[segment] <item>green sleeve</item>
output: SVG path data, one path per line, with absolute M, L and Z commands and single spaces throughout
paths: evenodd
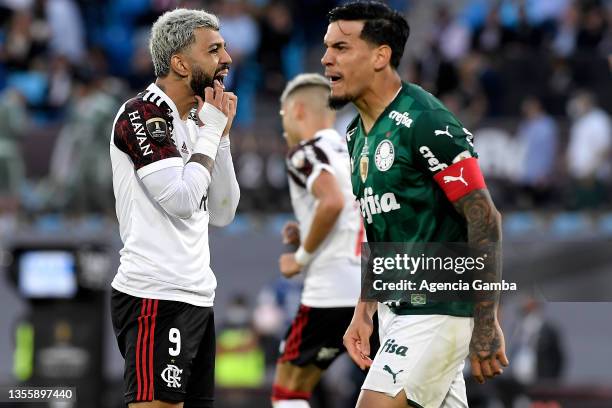
M 434 174 L 462 159 L 469 157 L 477 157 L 473 147 L 473 136 L 451 113 L 445 110 L 435 110 L 422 113 L 417 119 L 415 124 L 413 141 L 417 167 L 426 172 Z

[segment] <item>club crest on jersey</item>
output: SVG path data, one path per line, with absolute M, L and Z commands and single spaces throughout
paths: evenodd
M 157 142 L 161 142 L 165 140 L 169 136 L 168 127 L 166 121 L 162 118 L 156 117 L 158 118 L 153 118 L 146 121 L 146 126 L 147 132 L 152 139 Z
M 375 165 L 378 170 L 383 172 L 388 170 L 392 165 L 394 161 L 394 147 L 392 142 L 388 140 L 382 140 L 378 145 L 375 152 Z
M 403 112 L 401 113 L 397 111 L 393 111 L 389 113 L 388 117 L 393 120 L 395 121 L 396 126 L 398 126 L 402 125 L 408 128 L 410 128 L 413 122 L 413 120 L 409 117 L 409 113 L 407 112 Z
M 162 371 L 161 376 L 166 383 L 168 388 L 181 388 L 180 380 L 181 382 L 181 376 L 183 370 L 174 365 L 168 364 L 167 363 L 167 367 Z

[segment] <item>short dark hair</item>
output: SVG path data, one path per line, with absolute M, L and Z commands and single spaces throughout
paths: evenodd
M 328 14 L 328 18 L 330 23 L 340 20 L 356 21 L 363 20 L 364 24 L 360 37 L 364 40 L 377 45 L 387 45 L 391 48 L 392 52 L 390 63 L 395 68 L 397 68 L 403 55 L 405 45 L 410 33 L 410 28 L 408 23 L 402 14 L 392 9 L 387 5 L 379 1 L 354 1 L 334 8 Z

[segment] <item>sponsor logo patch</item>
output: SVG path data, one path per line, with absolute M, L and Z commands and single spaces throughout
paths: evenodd
M 435 173 L 448 167 L 448 165 L 439 161 L 428 146 L 420 146 L 419 151 L 422 155 L 427 161 L 429 166 L 429 170 Z
M 189 155 L 189 153 L 190 153 L 188 148 L 185 142 L 184 141 L 181 148 L 181 152 L 187 155 Z
M 383 370 L 388 373 L 392 375 L 393 379 L 393 383 L 396 384 L 397 376 L 398 375 L 402 372 L 404 371 L 402 370 L 397 371 L 399 372 L 393 372 L 393 371 L 388 365 L 384 365 Z
M 146 121 L 146 129 L 148 134 L 153 140 L 157 142 L 161 142 L 165 140 L 169 136 L 168 127 L 165 119 L 157 117 L 158 118 L 152 118 Z
M 322 347 L 319 351 L 317 355 L 317 360 L 320 361 L 324 361 L 333 359 L 339 352 L 340 350 L 337 348 L 332 348 Z
M 413 122 L 413 120 L 409 117 L 409 113 L 407 112 L 403 112 L 401 113 L 397 111 L 391 111 L 388 117 L 391 119 L 395 121 L 396 126 L 400 126 L 401 125 L 407 128 L 410 128 Z
M 395 339 L 389 338 L 391 339 L 387 339 L 381 348 L 382 352 L 386 353 L 395 354 L 401 356 L 406 357 L 406 353 L 409 347 L 396 343 Z
M 363 217 L 369 225 L 373 222 L 373 215 L 384 213 L 386 213 L 400 209 L 401 205 L 398 203 L 394 193 L 388 192 L 379 196 L 378 194 L 374 195 L 372 187 L 366 187 L 364 190 L 364 197 L 359 199 L 360 206 Z
M 445 129 L 446 130 L 435 130 L 434 132 L 436 136 L 445 135 L 451 138 L 453 138 L 453 136 L 449 131 L 449 126 L 447 125 Z
M 444 184 L 447 184 L 451 182 L 459 181 L 463 183 L 467 188 L 468 184 L 464 178 L 463 177 L 463 172 L 464 168 L 462 167 L 461 166 L 460 173 L 458 176 L 446 175 L 443 178 Z

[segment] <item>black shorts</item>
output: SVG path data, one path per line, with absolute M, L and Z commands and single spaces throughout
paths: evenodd
M 343 344 L 343 336 L 351 321 L 354 311 L 354 307 L 317 308 L 300 305 L 298 312 L 280 346 L 280 352 L 279 363 L 286 362 L 299 366 L 313 364 L 324 370 L 328 368 L 334 360 L 346 350 Z
M 215 341 L 214 317 L 212 308 L 194 306 L 187 303 L 134 297 L 112 289 L 111 310 L 113 325 L 120 351 L 125 360 L 124 381 L 126 403 L 159 400 L 169 402 L 185 402 L 184 408 L 207 408 L 213 406 L 214 383 Z

